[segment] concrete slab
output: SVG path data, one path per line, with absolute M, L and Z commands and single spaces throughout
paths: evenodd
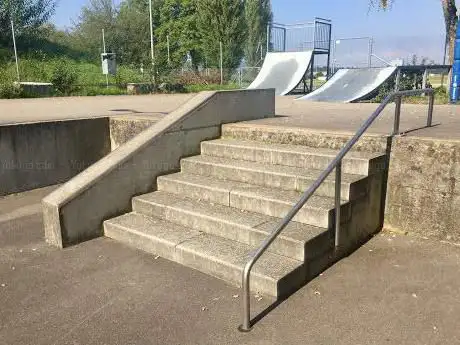
M 172 95 L 153 95 L 131 96 L 107 96 L 85 97 L 63 97 L 9 100 L 0 99 L 0 108 L 3 112 L 0 116 L 0 125 L 24 123 L 42 122 L 99 117 L 108 117 L 128 115 L 135 116 L 141 118 L 163 116 L 176 109 L 182 104 L 192 98 L 196 94 L 176 94 Z
M 341 132 L 355 132 L 373 112 L 379 104 L 365 103 L 344 104 L 336 103 L 314 102 L 306 102 L 296 101 L 294 96 L 276 97 L 276 113 L 278 117 L 270 119 L 265 119 L 251 122 L 254 124 L 303 128 L 315 130 Z M 453 105 L 435 105 L 433 119 L 433 123 L 437 126 L 425 129 L 428 106 L 421 104 L 403 104 L 401 115 L 401 130 L 408 132 L 406 135 L 435 138 L 447 138 L 460 140 L 460 107 Z M 369 133 L 388 135 L 392 131 L 394 118 L 394 104 L 387 107 L 376 122 L 370 129 Z
M 340 344 L 345 345 L 368 344 L 455 344 L 460 342 L 458 326 L 460 283 L 460 248 L 440 243 L 384 234 L 378 236 L 352 255 L 337 264 L 285 301 L 279 304 L 257 323 L 250 334 L 242 334 L 235 330 L 240 321 L 241 298 L 239 290 L 218 279 L 127 247 L 104 237 L 62 250 L 48 246 L 44 243 L 40 216 L 0 225 L 0 267 L 0 302 L 2 309 L 0 316 L 0 344 L 70 344 L 94 345 L 99 344 L 236 344 L 308 344 Z M 255 313 L 261 312 L 273 302 L 265 296 L 252 298 Z M 23 236 L 21 243 L 14 240 L 20 232 Z

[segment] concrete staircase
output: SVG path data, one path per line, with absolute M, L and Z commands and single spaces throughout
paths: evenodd
M 104 230 L 106 236 L 233 283 L 240 286 L 242 269 L 250 254 L 269 234 L 321 172 L 338 152 L 330 149 L 249 141 L 228 137 L 202 143 L 200 156 L 185 158 L 181 160 L 181 172 L 157 178 L 157 191 L 132 198 L 132 212 L 104 222 Z M 341 224 L 343 235 L 340 253 L 334 252 L 332 232 L 334 225 L 334 175 L 330 177 L 309 201 L 255 266 L 251 277 L 251 288 L 256 291 L 278 297 L 291 293 L 328 267 L 342 256 L 352 251 L 371 235 L 380 229 L 381 222 L 380 215 L 385 155 L 377 153 L 351 152 L 343 162 Z

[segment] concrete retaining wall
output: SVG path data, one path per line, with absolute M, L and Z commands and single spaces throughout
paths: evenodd
M 396 137 L 393 141 L 389 173 L 385 225 L 388 228 L 423 236 L 460 243 L 460 142 L 411 137 Z
M 275 101 L 274 90 L 243 90 L 239 91 L 203 92 L 160 121 L 117 149 L 51 194 L 43 200 L 45 231 L 46 238 L 49 243 L 62 247 L 103 235 L 102 221 L 126 212 L 131 209 L 130 203 L 133 196 L 155 190 L 157 176 L 179 170 L 181 157 L 199 154 L 201 141 L 217 138 L 221 135 L 221 124 L 275 116 Z
M 65 182 L 106 155 L 110 152 L 110 143 L 109 122 L 108 118 L 91 119 L 56 122 L 36 123 L 17 125 L 0 126 L 0 196 Z

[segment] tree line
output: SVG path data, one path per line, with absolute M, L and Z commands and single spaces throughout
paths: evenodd
M 220 43 L 222 43 L 223 67 L 231 69 L 238 67 L 243 60 L 250 66 L 254 66 L 260 62 L 263 50 L 266 46 L 266 28 L 272 19 L 271 0 L 153 0 L 153 18 L 155 62 L 159 68 L 171 69 L 180 67 L 187 63 L 195 70 L 201 66 L 218 67 L 220 63 Z M 69 55 L 74 58 L 97 61 L 102 50 L 102 29 L 105 29 L 107 50 L 117 54 L 117 60 L 125 64 L 150 66 L 150 33 L 149 0 L 123 0 L 119 6 L 114 6 L 112 0 L 92 0 L 85 6 L 71 28 L 61 31 L 49 23 L 56 7 L 56 0 L 1 0 L 0 5 L 0 55 L 11 48 L 11 19 L 15 24 L 19 49 L 22 54 L 39 54 L 43 53 Z

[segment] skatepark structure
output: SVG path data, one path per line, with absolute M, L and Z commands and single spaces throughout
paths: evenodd
M 247 89 L 258 89 L 275 88 L 276 95 L 286 95 L 296 88 L 303 79 L 311 63 L 312 55 L 313 57 L 312 51 L 305 52 L 289 52 L 267 53 L 261 70 L 255 79 Z
M 343 102 L 347 103 L 360 100 L 372 93 L 395 73 L 398 67 L 387 67 L 385 68 L 344 69 L 338 70 L 331 79 L 319 88 L 311 93 L 299 98 L 301 100 L 335 102 Z
M 254 81 L 248 88 L 253 89 L 274 88 L 276 91 L 276 95 L 286 95 L 302 84 L 304 93 L 308 90 L 313 90 L 315 56 L 320 55 L 327 55 L 327 76 L 330 72 L 331 43 L 332 25 L 330 20 L 320 18 L 316 18 L 313 22 L 285 25 L 286 24 L 272 23 L 267 28 L 267 52 L 265 60 L 261 70 L 259 74 Z

